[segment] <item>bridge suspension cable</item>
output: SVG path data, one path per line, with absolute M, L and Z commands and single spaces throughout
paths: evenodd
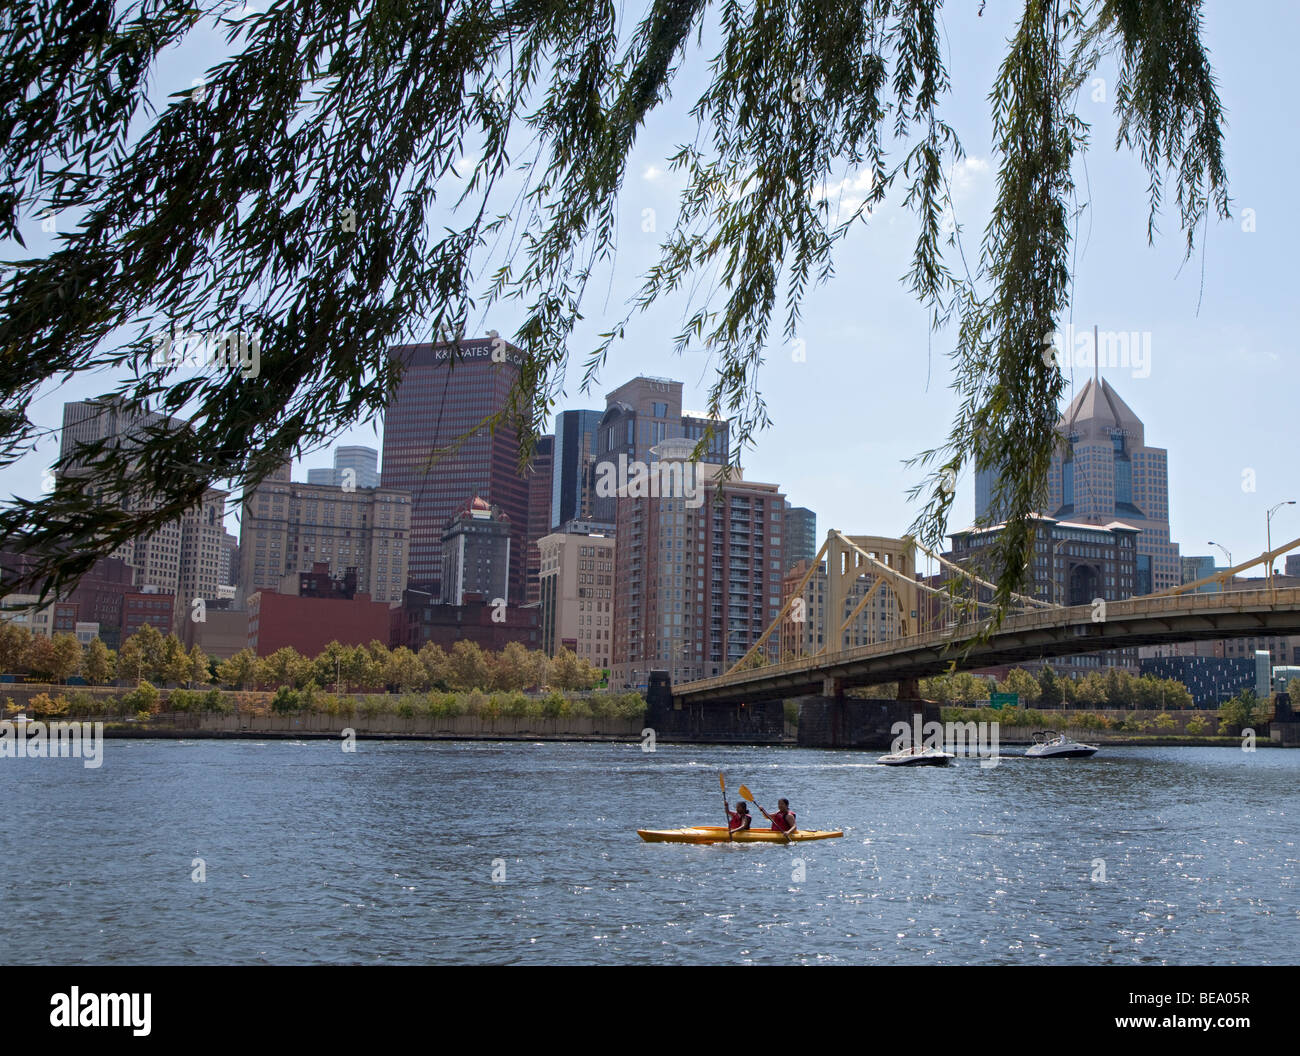
M 1300 537 L 1273 550 L 1263 552 L 1256 557 L 1227 569 L 1219 571 L 1212 575 L 1147 596 L 1153 597 L 1174 596 L 1196 591 L 1200 586 L 1215 582 L 1224 585 L 1229 578 L 1234 577 L 1238 572 L 1264 563 L 1271 569 L 1273 561 L 1278 557 L 1300 546 Z
M 932 551 L 922 543 L 913 538 L 913 544 L 926 555 L 937 561 L 940 565 L 968 578 L 978 585 L 994 591 L 998 590 L 996 585 L 980 577 L 969 570 Z M 1046 608 L 1059 608 L 1056 604 L 1013 592 L 1010 597 L 1021 602 Z

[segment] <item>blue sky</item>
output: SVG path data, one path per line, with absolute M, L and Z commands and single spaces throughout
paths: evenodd
M 1298 499 L 1295 343 L 1298 326 L 1293 249 L 1300 237 L 1293 201 L 1298 149 L 1281 74 L 1294 66 L 1293 42 L 1300 37 L 1300 8 L 1288 3 L 1238 5 L 1209 2 L 1205 30 L 1228 119 L 1226 150 L 1234 219 L 1210 224 L 1193 259 L 1185 261 L 1176 215 L 1164 212 L 1155 245 L 1146 244 L 1147 176 L 1132 153 L 1114 151 L 1113 68 L 1103 67 L 1106 102 L 1082 94 L 1077 112 L 1092 125 L 1092 146 L 1077 174 L 1080 193 L 1092 203 L 1080 222 L 1072 319 L 1077 328 L 1151 333 L 1150 372 L 1115 369 L 1103 373 L 1146 425 L 1147 444 L 1169 449 L 1171 529 L 1184 554 L 1209 553 L 1208 539 L 1227 545 L 1238 561 L 1264 549 L 1265 509 L 1284 499 Z M 799 334 L 807 359 L 798 363 L 784 340 L 769 347 L 759 383 L 774 423 L 744 460 L 746 477 L 782 484 L 792 502 L 816 510 L 820 535 L 829 527 L 862 534 L 901 535 L 916 516 L 905 492 L 921 478 L 904 460 L 945 440 L 955 408 L 947 335 L 927 333 L 927 315 L 901 284 L 916 233 L 912 218 L 891 201 L 838 247 L 835 277 L 806 300 Z M 685 113 L 702 88 L 706 54 L 695 51 L 683 69 L 671 100 L 640 137 L 620 200 L 619 253 L 611 280 L 595 282 L 571 350 L 571 369 L 562 408 L 603 407 L 604 393 L 638 373 L 681 379 L 687 407 L 703 408 L 711 370 L 703 352 L 674 356 L 670 346 L 684 315 L 682 303 L 669 303 L 637 318 L 589 395 L 579 391 L 583 353 L 622 308 L 672 220 L 678 183 L 663 161 L 694 130 Z M 991 154 L 987 96 L 1018 5 L 991 0 L 981 18 L 974 3 L 951 4 L 944 17 L 952 90 L 944 107 L 968 154 L 952 176 L 967 255 L 976 254 L 993 193 L 997 161 Z M 219 37 L 195 38 L 165 60 L 159 71 L 157 96 L 186 87 L 219 57 Z M 34 496 L 58 449 L 55 441 L 0 474 L 0 492 Z M 106 390 L 103 376 L 51 386 L 32 404 L 39 421 L 57 427 L 63 402 Z M 973 516 L 973 482 L 968 469 L 961 477 L 952 528 L 963 527 Z M 1300 506 L 1284 508 L 1274 518 L 1274 542 L 1300 536 Z M 342 433 L 335 442 L 380 445 L 379 423 L 362 423 Z M 509 336 L 518 320 L 502 311 L 484 324 Z M 37 219 L 23 228 L 34 251 L 43 243 Z M 644 209 L 656 210 L 656 233 L 642 231 Z M 328 465 L 328 451 L 307 455 L 301 466 Z M 853 196 L 858 175 L 847 171 L 843 194 Z M 1092 371 L 1076 366 L 1073 381 L 1080 386 Z M 1242 230 L 1247 209 L 1253 210 L 1254 231 Z M 1256 490 L 1242 487 L 1249 470 Z

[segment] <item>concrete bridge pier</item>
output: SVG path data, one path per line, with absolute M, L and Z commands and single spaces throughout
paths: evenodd
M 784 705 L 780 699 L 718 704 L 702 703 L 685 703 L 674 697 L 669 672 L 654 671 L 649 674 L 647 693 L 646 723 L 660 738 L 697 743 L 781 744 L 784 734 Z
M 899 721 L 912 725 L 916 716 L 923 723 L 939 720 L 939 704 L 921 699 L 915 680 L 900 685 L 899 699 L 863 699 L 845 696 L 841 680 L 827 678 L 822 693 L 795 698 L 799 706 L 798 744 L 802 747 L 888 750 L 894 740 L 893 725 Z

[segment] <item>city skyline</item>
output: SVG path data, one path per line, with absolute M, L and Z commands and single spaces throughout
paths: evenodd
M 1210 538 L 1240 557 L 1264 550 L 1266 509 L 1300 491 L 1283 442 L 1297 434 L 1289 396 L 1295 315 L 1285 264 L 1300 232 L 1287 177 L 1300 160 L 1300 145 L 1277 137 L 1271 120 L 1250 101 L 1272 91 L 1268 69 L 1286 61 L 1282 43 L 1300 27 L 1300 12 L 1284 8 L 1274 14 L 1277 32 L 1260 37 L 1249 21 L 1222 9 L 1206 10 L 1204 31 L 1232 122 L 1226 142 L 1234 199 L 1233 220 L 1210 223 L 1196 256 L 1185 262 L 1172 215 L 1156 214 L 1163 232 L 1147 245 L 1145 178 L 1138 159 L 1112 150 L 1114 69 L 1102 69 L 1104 103 L 1086 92 L 1077 105 L 1093 129 L 1069 316 L 1058 325 L 1075 333 L 1136 331 L 1150 336 L 1150 358 L 1140 370 L 1102 364 L 1101 375 L 1114 383 L 1175 459 L 1170 469 L 1170 524 L 1186 553 L 1207 552 Z M 925 312 L 897 280 L 908 266 L 916 224 L 895 205 L 886 205 L 836 255 L 836 278 L 809 295 L 796 345 L 774 334 L 759 381 L 774 422 L 743 461 L 746 475 L 784 483 L 792 504 L 816 508 L 822 528 L 902 534 L 919 511 L 906 493 L 924 474 L 901 463 L 943 441 L 956 406 L 947 357 L 952 334 L 928 334 Z M 580 390 L 582 355 L 632 294 L 675 210 L 676 176 L 664 162 L 686 102 L 654 115 L 631 158 L 620 216 L 620 253 L 605 310 L 593 310 L 574 329 L 569 379 L 553 410 L 595 408 L 624 379 L 645 373 L 682 377 L 686 405 L 704 408 L 712 372 L 707 351 L 671 352 L 684 305 L 669 301 L 630 328 L 587 394 Z M 952 117 L 969 152 L 949 174 L 969 252 L 988 215 L 994 178 L 987 104 L 975 98 L 952 97 Z M 954 84 L 988 83 L 1000 52 L 1001 21 L 956 10 L 945 14 L 949 33 L 964 43 L 949 55 Z M 158 92 L 189 89 L 194 70 L 225 50 L 218 33 L 201 33 L 159 63 Z M 63 401 L 100 395 L 115 378 L 81 376 L 45 388 L 32 402 L 32 414 L 56 431 Z M 0 471 L 0 490 L 34 498 L 57 447 L 56 439 Z M 949 531 L 969 527 L 974 518 L 973 474 L 969 465 L 959 477 Z M 1094 371 L 1074 355 L 1064 357 L 1068 385 L 1057 410 L 1063 410 Z M 345 428 L 328 446 L 379 444 L 380 421 Z M 472 332 L 511 335 L 517 318 L 498 305 L 490 318 L 471 320 Z M 827 189 L 842 210 L 865 192 L 859 173 L 846 169 L 842 183 Z M 33 253 L 56 244 L 34 216 L 19 225 Z M 1274 539 L 1300 537 L 1300 514 L 1292 507 L 1274 518 Z M 684 70 L 682 99 L 704 83 L 704 71 Z M 322 463 L 320 448 L 294 463 L 295 478 Z M 643 230 L 647 208 L 658 216 L 652 232 Z

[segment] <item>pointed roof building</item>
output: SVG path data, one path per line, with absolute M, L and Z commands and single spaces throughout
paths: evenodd
M 1049 511 L 1058 519 L 1102 525 L 1118 520 L 1139 528 L 1136 594 L 1159 592 L 1182 583 L 1178 546 L 1170 539 L 1169 512 L 1168 451 L 1146 445 L 1144 424 L 1106 379 L 1090 378 L 1067 407 L 1060 421 L 1061 444 L 1053 460 L 1049 476 Z

